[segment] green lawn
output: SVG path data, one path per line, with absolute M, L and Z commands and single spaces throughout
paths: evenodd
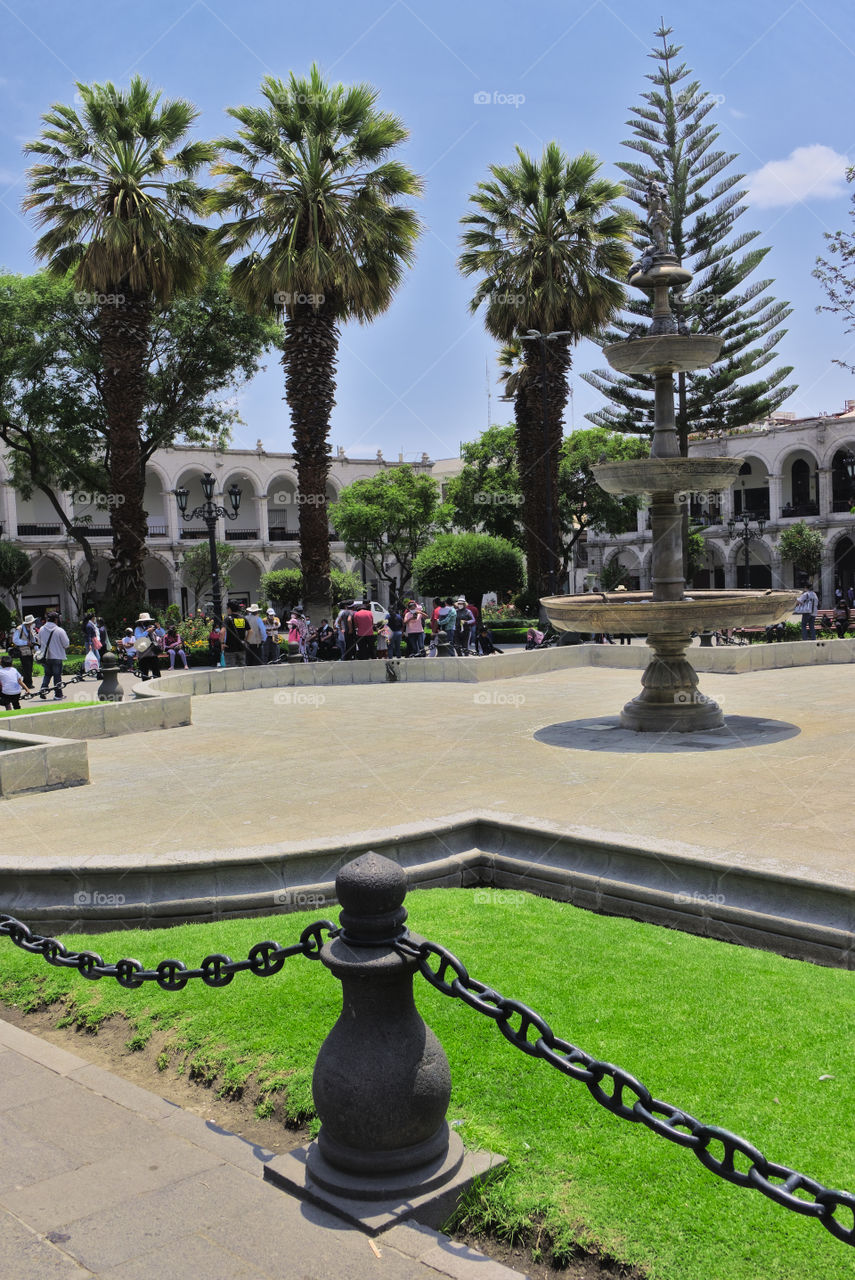
M 67 710 L 87 706 L 94 706 L 99 705 L 98 700 L 84 701 L 73 701 L 67 694 L 65 700 L 57 704 L 52 698 L 44 702 L 39 699 L 24 702 L 19 710 L 4 710 L 0 707 L 0 718 L 4 718 L 22 715 L 27 715 L 47 711 Z
M 480 905 L 472 891 L 414 891 L 407 900 L 413 929 L 455 950 L 473 975 L 536 1008 L 559 1035 L 637 1075 L 657 1097 L 682 1107 L 701 1120 L 739 1132 L 767 1155 L 837 1188 L 855 1189 L 853 1026 L 855 1022 L 855 975 L 624 920 L 602 917 L 543 899 L 496 894 Z M 511 1173 L 488 1192 L 485 1216 L 508 1226 L 540 1213 L 559 1243 L 576 1238 L 639 1266 L 658 1280 L 832 1280 L 855 1274 L 855 1251 L 830 1236 L 818 1223 L 781 1209 L 754 1191 L 730 1186 L 707 1172 L 691 1153 L 602 1110 L 583 1087 L 511 1047 L 488 1020 L 417 979 L 418 1005 L 449 1053 L 454 1086 L 449 1116 L 468 1145 L 489 1147 L 510 1157 Z M 128 993 L 109 980 L 92 985 L 72 972 L 52 969 L 0 939 L 0 999 L 26 1007 L 64 999 L 68 1018 L 92 1025 L 119 1010 L 132 1020 L 136 1042 L 142 1045 L 156 1026 L 169 1028 L 173 1046 L 187 1055 L 184 1064 L 231 1090 L 259 1067 L 267 1087 L 287 1087 L 290 1113 L 303 1116 L 310 1107 L 310 1077 L 316 1049 L 341 1007 L 339 986 L 320 964 L 289 958 L 280 974 L 263 980 L 241 973 L 227 989 L 210 990 L 197 981 L 175 995 L 150 987 Z M 145 932 L 124 931 L 68 940 L 114 959 L 129 954 L 149 963 L 171 956 L 195 964 L 210 950 L 244 958 L 251 943 L 267 937 L 291 943 L 314 913 Z

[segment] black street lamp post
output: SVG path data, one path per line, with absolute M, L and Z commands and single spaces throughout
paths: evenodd
M 218 626 L 222 624 L 222 601 L 215 533 L 217 519 L 221 517 L 231 520 L 236 519 L 239 511 L 242 492 L 236 483 L 231 484 L 228 494 L 232 508 L 231 512 L 214 502 L 215 477 L 210 473 L 206 473 L 201 480 L 205 501 L 190 512 L 187 511 L 189 492 L 182 486 L 174 490 L 182 520 L 202 519 L 207 527 L 210 553 L 214 620 Z
M 556 591 L 556 563 L 554 518 L 552 498 L 552 453 L 548 427 L 547 371 L 546 343 L 558 338 L 572 336 L 571 331 L 554 331 L 547 334 L 531 329 L 519 336 L 521 341 L 536 341 L 540 344 L 541 358 L 541 396 L 543 451 L 543 462 L 546 482 L 545 493 L 545 506 L 547 550 L 548 595 L 553 596 Z
M 745 580 L 744 585 L 747 590 L 749 586 L 750 560 L 750 543 L 755 539 L 762 539 L 766 523 L 766 517 L 758 516 L 755 521 L 750 512 L 744 511 L 741 517 L 741 528 L 737 529 L 737 520 L 733 517 L 727 522 L 728 528 L 728 534 L 727 541 L 730 542 L 735 537 L 742 542 L 744 553 Z M 750 527 L 753 522 L 758 526 L 755 530 Z

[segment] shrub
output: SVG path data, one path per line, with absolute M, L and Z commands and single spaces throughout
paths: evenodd
M 491 591 L 502 592 L 517 590 L 523 586 L 525 577 L 522 553 L 506 539 L 483 534 L 441 534 L 417 555 L 413 563 L 413 577 L 421 594 L 434 597 L 454 595 L 459 592 L 479 604 L 483 595 Z

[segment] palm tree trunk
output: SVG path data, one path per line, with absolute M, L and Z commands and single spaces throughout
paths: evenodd
M 108 445 L 108 470 L 113 508 L 113 559 L 107 589 L 114 602 L 138 608 L 145 602 L 144 560 L 147 529 L 144 501 L 144 465 L 141 442 L 141 423 L 145 397 L 145 383 L 152 306 L 148 298 L 118 291 L 113 296 L 123 299 L 120 303 L 101 305 L 98 317 L 103 374 L 102 385 Z
M 335 402 L 338 331 L 333 317 L 306 307 L 288 315 L 285 321 L 285 339 L 282 359 L 286 380 L 286 398 L 291 411 L 298 487 L 300 551 L 304 588 L 304 606 L 308 614 L 318 613 L 317 623 L 329 607 L 330 591 L 329 523 L 326 488 L 330 466 L 329 421 Z
M 526 343 L 523 369 L 515 402 L 515 410 L 520 479 L 524 503 L 521 511 L 525 532 L 528 592 L 539 597 L 549 594 L 551 565 L 557 577 L 560 561 L 558 486 L 558 464 L 563 431 L 563 414 L 567 399 L 566 373 L 568 358 L 566 348 L 546 342 L 545 358 L 546 373 L 544 406 L 544 361 L 540 343 Z

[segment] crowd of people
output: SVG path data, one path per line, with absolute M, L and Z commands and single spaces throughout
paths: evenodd
M 367 599 L 341 602 L 334 619 L 324 617 L 316 627 L 301 608 L 294 608 L 283 625 L 270 607 L 264 615 L 257 605 L 230 605 L 219 636 L 210 635 L 212 654 L 217 644 L 216 659 L 224 665 L 254 665 L 280 661 L 280 636 L 287 639 L 291 653 L 305 661 L 358 660 L 436 656 L 441 634 L 447 639 L 450 652 L 465 657 L 498 652 L 489 629 L 480 617 L 479 609 L 461 597 L 434 600 L 431 612 L 414 599 L 381 611 Z
M 434 599 L 430 610 L 412 598 L 385 610 L 365 599 L 341 602 L 334 618 L 323 618 L 317 628 L 301 608 L 293 608 L 283 624 L 273 607 L 229 603 L 221 625 L 200 610 L 194 620 L 206 631 L 211 663 L 218 666 L 259 665 L 280 662 L 290 655 L 306 661 L 326 661 L 433 657 L 441 651 L 464 657 L 501 653 L 478 607 L 461 596 Z M 39 619 L 29 614 L 6 634 L 0 633 L 0 647 L 9 650 L 0 660 L 0 700 L 4 709 L 20 709 L 20 696 L 36 694 L 45 700 L 52 689 L 55 701 L 63 701 L 63 667 L 71 642 L 56 610 Z M 144 681 L 160 677 L 162 654 L 169 658 L 169 669 L 189 666 L 187 647 L 177 622 L 162 623 L 143 610 L 132 627 L 128 626 L 113 645 L 103 618 L 90 611 L 83 620 L 84 673 L 98 674 L 104 653 L 115 652 L 121 670 L 137 674 Z M 42 664 L 44 674 L 38 691 L 33 687 L 34 662 Z M 286 639 L 290 649 L 283 655 L 281 641 Z

